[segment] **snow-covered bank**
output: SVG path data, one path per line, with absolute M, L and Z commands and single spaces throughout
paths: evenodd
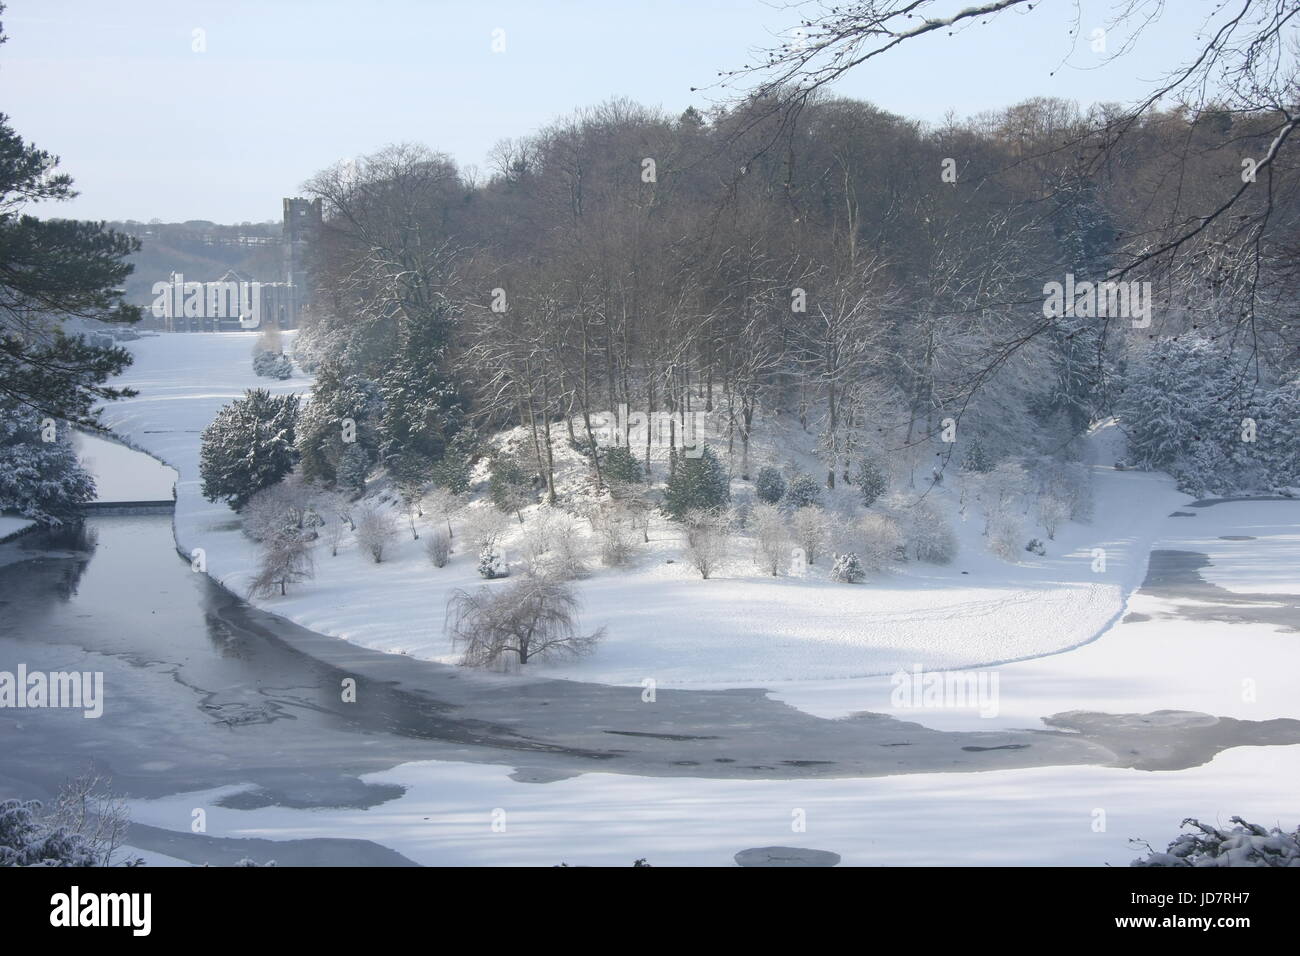
M 631 570 L 598 570 L 580 584 L 585 626 L 607 625 L 608 637 L 593 656 L 559 666 L 530 665 L 536 674 L 610 683 L 638 684 L 650 677 L 662 685 L 755 685 L 781 681 L 856 678 L 920 664 L 928 668 L 970 667 L 1049 654 L 1088 642 L 1116 620 L 1130 591 L 1141 581 L 1151 543 L 1169 512 L 1187 500 L 1162 476 L 1095 466 L 1097 508 L 1092 525 L 1065 525 L 1045 558 L 1026 554 L 1021 564 L 1009 565 L 985 552 L 975 517 L 957 526 L 961 551 L 951 566 L 912 565 L 854 587 L 817 577 L 772 579 L 757 572 L 749 560 L 735 560 L 726 573 L 705 582 L 681 559 L 675 534 L 665 523 Z M 254 386 L 280 393 L 303 390 L 310 384 L 300 377 L 281 383 L 255 377 L 249 359 L 254 333 L 170 334 L 130 344 L 137 362 L 118 382 L 140 389 L 140 396 L 109 406 L 105 419 L 129 440 L 179 470 L 176 534 L 181 551 L 203 547 L 210 575 L 243 593 L 256 563 L 256 546 L 239 532 L 239 519 L 227 506 L 202 500 L 198 475 L 199 435 L 221 406 Z M 480 585 L 474 555 L 456 553 L 446 568 L 433 569 L 421 545 L 407 534 L 396 539 L 383 564 L 377 566 L 351 542 L 335 557 L 318 553 L 315 579 L 261 605 L 311 629 L 373 648 L 447 662 L 456 660 L 442 629 L 443 609 L 452 590 Z
M 107 503 L 137 501 L 168 501 L 172 499 L 177 474 L 175 470 L 146 455 L 117 442 L 91 434 L 78 432 L 73 439 L 83 466 L 96 480 L 96 502 Z
M 655 865 L 730 865 L 737 850 L 759 846 L 793 844 L 841 853 L 844 865 L 1125 865 L 1141 854 L 1127 842 L 1136 837 L 1162 848 L 1176 833 L 1185 815 L 1225 824 L 1233 813 L 1263 824 L 1297 825 L 1294 783 L 1300 776 L 1300 745 L 1281 748 L 1238 748 L 1218 755 L 1210 764 L 1174 774 L 1095 767 L 1047 768 L 967 774 L 921 774 L 863 779 L 764 781 L 634 777 L 599 773 L 543 784 L 514 782 L 505 768 L 455 763 L 412 763 L 364 778 L 370 784 L 395 783 L 408 788 L 402 797 L 371 809 L 225 809 L 215 802 L 242 788 L 179 795 L 162 800 L 132 802 L 133 821 L 176 829 L 186 827 L 195 806 L 205 808 L 208 836 L 287 839 L 323 836 L 363 838 L 385 845 L 424 865 L 553 865 L 558 863 L 625 866 L 642 856 Z
M 1300 647 L 1293 632 L 1251 619 L 1245 607 L 1233 623 L 1198 618 L 1203 601 L 1177 600 L 1140 592 L 1129 598 L 1124 622 L 1104 632 L 1098 640 L 1068 653 L 998 666 L 999 695 L 996 715 L 982 718 L 973 708 L 896 709 L 892 704 L 889 678 L 772 685 L 772 696 L 805 711 L 831 718 L 862 710 L 882 712 L 941 730 L 965 730 L 1039 727 L 1041 717 L 1072 710 L 1143 714 L 1160 709 L 1188 710 L 1252 721 L 1296 716 L 1300 693 Z M 1189 517 L 1168 518 L 1155 548 L 1206 554 L 1212 562 L 1200 575 L 1212 584 L 1232 583 L 1231 591 L 1241 594 L 1294 594 L 1300 570 L 1294 551 L 1300 538 L 1300 501 L 1240 501 L 1189 510 Z M 1260 539 L 1241 543 L 1224 538 L 1253 533 Z

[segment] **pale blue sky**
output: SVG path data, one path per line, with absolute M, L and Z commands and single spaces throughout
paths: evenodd
M 83 195 L 71 203 L 38 209 L 41 214 L 92 218 L 238 221 L 279 219 L 279 203 L 317 169 L 397 141 L 422 141 L 480 169 L 496 140 L 528 134 L 563 113 L 619 94 L 676 113 L 691 104 L 704 108 L 726 92 L 690 93 L 690 86 L 709 86 L 718 70 L 751 62 L 749 52 L 797 23 L 797 12 L 763 0 L 533 0 L 347 0 L 133 0 L 9 0 L 2 20 L 10 40 L 0 50 L 0 106 L 23 136 L 60 155 Z M 834 89 L 901 114 L 930 121 L 1002 107 L 1037 94 L 1091 101 L 1131 100 L 1186 55 L 1210 0 L 1178 0 L 1129 55 L 1107 66 L 1089 47 L 1087 35 L 1118 2 L 1043 0 L 1033 11 L 1004 13 L 990 27 L 973 27 L 955 37 L 930 36 L 855 71 Z M 1068 34 L 1078 12 L 1086 36 L 1075 45 Z M 205 30 L 206 53 L 192 52 L 193 30 Z M 492 31 L 505 30 L 505 52 L 492 53 Z

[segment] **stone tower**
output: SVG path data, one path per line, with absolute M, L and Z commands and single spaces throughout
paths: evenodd
M 322 208 L 320 199 L 284 198 L 283 205 L 282 245 L 283 249 L 285 281 L 288 285 L 288 303 L 287 328 L 297 328 L 303 311 L 310 309 L 312 302 L 312 291 L 306 263 L 307 247 L 315 238 L 322 222 Z

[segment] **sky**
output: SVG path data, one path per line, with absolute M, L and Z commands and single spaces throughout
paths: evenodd
M 733 92 L 715 87 L 718 71 L 740 67 L 798 25 L 798 9 L 778 0 L 287 0 L 6 0 L 3 22 L 8 41 L 0 49 L 0 108 L 23 137 L 60 156 L 82 195 L 69 202 L 33 208 L 40 215 L 98 219 L 252 221 L 279 220 L 281 197 L 300 194 L 302 183 L 318 170 L 396 142 L 421 142 L 485 171 L 490 148 L 501 139 L 525 136 L 575 109 L 621 95 L 675 114 L 691 105 L 705 110 Z M 1092 49 L 1091 30 L 1105 26 L 1120 0 L 1043 0 L 1030 11 L 1003 12 L 990 25 L 922 38 L 853 71 L 832 90 L 929 123 L 998 109 L 1035 95 L 1066 97 L 1080 102 L 1131 101 L 1188 56 L 1211 0 L 1172 0 L 1162 19 L 1143 32 L 1136 47 L 1112 62 Z M 1122 45 L 1124 37 L 1116 29 L 1107 35 L 1108 54 Z M 953 10 L 971 2 L 962 0 L 935 8 Z

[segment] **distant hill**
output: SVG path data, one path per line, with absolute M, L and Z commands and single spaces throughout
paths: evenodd
M 141 239 L 142 247 L 130 260 L 135 268 L 125 283 L 127 302 L 147 307 L 153 303 L 152 288 L 155 282 L 167 281 L 172 272 L 182 272 L 187 281 L 213 281 L 232 270 L 249 280 L 276 282 L 284 280 L 283 250 L 281 245 L 282 225 L 278 222 L 226 225 L 198 220 L 181 223 L 143 223 L 132 221 L 108 223 L 111 228 Z M 150 316 L 141 325 L 150 326 Z

